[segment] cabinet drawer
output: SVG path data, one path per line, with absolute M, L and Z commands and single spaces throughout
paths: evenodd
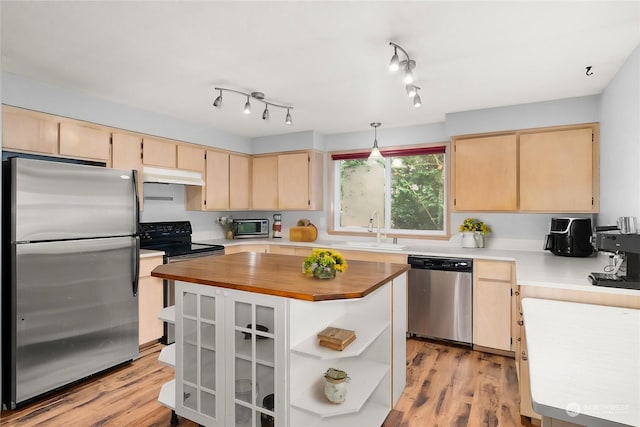
M 476 273 L 477 278 L 482 279 L 490 280 L 511 281 L 512 263 L 510 262 L 477 261 L 474 265 L 474 269 Z
M 144 258 L 140 259 L 140 266 L 139 277 L 146 277 L 151 275 L 151 271 L 158 265 L 163 264 L 163 260 L 162 256 L 157 256 L 153 257 Z

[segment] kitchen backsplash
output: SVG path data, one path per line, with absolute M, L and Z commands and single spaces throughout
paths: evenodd
M 459 225 L 468 217 L 478 218 L 490 226 L 492 230 L 485 242 L 486 246 L 490 248 L 534 250 L 542 250 L 544 236 L 548 233 L 551 217 L 564 216 L 591 217 L 593 224 L 597 224 L 597 217 L 592 215 L 574 214 L 474 213 L 451 213 L 451 237 L 449 241 L 413 239 L 400 239 L 401 244 L 428 246 L 460 246 L 460 235 L 457 230 Z M 232 216 L 239 219 L 246 218 L 267 218 L 272 225 L 274 212 L 251 211 L 229 212 L 210 212 L 188 211 L 185 207 L 185 187 L 181 185 L 144 183 L 144 209 L 141 213 L 141 222 L 190 220 L 193 228 L 193 240 L 198 241 L 224 238 L 223 229 L 215 222 L 219 216 Z M 327 219 L 325 211 L 286 211 L 282 213 L 282 236 L 286 239 L 289 234 L 289 228 L 295 225 L 298 219 L 307 218 L 319 228 L 318 240 L 368 240 L 364 237 L 336 236 L 327 234 Z

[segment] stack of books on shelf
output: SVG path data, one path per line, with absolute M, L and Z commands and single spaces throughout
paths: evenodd
M 317 335 L 318 337 L 318 344 L 321 346 L 340 351 L 344 350 L 356 338 L 355 331 L 334 327 L 327 327 Z

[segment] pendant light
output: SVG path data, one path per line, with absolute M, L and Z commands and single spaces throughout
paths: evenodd
M 420 107 L 421 107 L 422 103 L 421 104 L 421 99 L 417 91 L 420 88 L 416 87 L 416 91 L 414 96 L 413 99 L 413 106 L 417 108 Z
M 291 125 L 292 123 L 292 118 L 288 107 L 287 109 L 287 113 L 286 115 L 285 122 L 287 125 Z
M 381 124 L 380 122 L 372 122 L 374 123 L 370 123 L 370 126 L 374 128 L 374 142 L 372 150 L 368 158 L 368 163 L 373 163 L 384 159 L 378 147 L 377 136 L 377 128 L 382 125 Z
M 269 116 L 268 105 L 265 105 L 265 109 L 263 113 L 262 118 L 264 120 L 268 120 L 269 118 Z

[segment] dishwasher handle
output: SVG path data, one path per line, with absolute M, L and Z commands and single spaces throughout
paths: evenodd
M 452 258 L 434 257 L 414 256 L 410 255 L 408 258 L 408 262 L 411 266 L 411 268 L 419 269 L 448 271 L 461 272 L 473 272 L 473 260 L 464 258 Z

